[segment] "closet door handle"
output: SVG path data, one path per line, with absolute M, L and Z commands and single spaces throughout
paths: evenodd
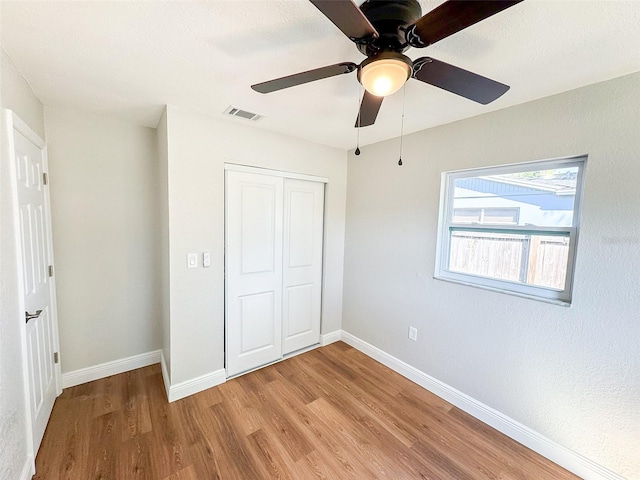
M 37 310 L 35 313 L 31 314 L 29 312 L 25 312 L 26 322 L 27 323 L 32 319 L 38 318 L 42 312 L 42 310 Z

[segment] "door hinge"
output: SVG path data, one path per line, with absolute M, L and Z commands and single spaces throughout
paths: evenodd
M 44 185 L 48 185 L 48 174 L 45 172 L 43 172 L 43 183 Z
M 53 277 L 54 270 L 53 269 L 53 265 L 49 265 L 48 268 L 48 273 L 49 277 Z
M 54 363 L 57 364 L 59 363 L 59 356 L 58 352 L 55 352 L 54 355 Z

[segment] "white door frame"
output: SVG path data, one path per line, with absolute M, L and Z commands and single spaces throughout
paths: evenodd
M 260 167 L 230 163 L 225 162 L 224 167 L 225 172 L 232 171 L 281 177 L 286 178 L 318 182 L 327 185 L 329 184 L 329 178 L 323 177 L 271 169 Z M 225 290 L 224 297 L 224 345 L 225 352 L 224 355 L 225 377 L 230 378 L 227 371 L 227 309 L 226 299 L 227 279 L 226 271 L 227 259 L 227 243 L 226 220 L 227 208 L 226 175 L 225 173 L 224 188 L 224 208 L 225 218 L 224 222 L 225 226 L 224 237 L 224 286 Z M 321 290 L 324 294 L 324 289 L 326 249 L 326 229 L 323 228 L 322 276 L 321 281 Z M 280 360 L 275 361 L 277 362 L 308 350 L 303 348 L 302 350 L 286 355 Z M 324 200 L 323 216 L 326 216 L 327 208 L 327 197 L 325 193 Z M 322 332 L 322 300 L 321 307 L 320 332 Z M 323 225 L 326 226 L 326 221 L 323 221 Z M 243 373 L 248 373 L 253 370 L 250 370 Z M 256 368 L 262 368 L 264 365 Z
M 10 156 L 9 160 L 11 195 L 15 206 L 12 213 L 17 253 L 18 300 L 21 313 L 25 311 L 24 295 L 25 296 L 22 262 L 23 256 L 18 207 L 17 177 L 15 155 L 14 131 L 17 131 L 42 150 L 45 172 L 49 171 L 48 164 L 47 148 L 45 142 L 23 121 L 12 111 L 8 109 L 4 110 L 8 151 Z M 27 440 L 28 454 L 32 463 L 32 472 L 35 473 L 35 456 L 33 436 L 33 428 L 31 416 L 31 397 L 29 389 L 30 382 L 28 369 L 29 361 L 27 349 L 26 325 L 21 316 L 20 321 L 20 336 L 23 366 L 23 378 L 25 395 Z M 57 309 L 55 278 L 55 274 L 50 280 L 51 319 L 53 323 L 54 347 L 56 352 L 59 352 L 59 335 Z M 49 188 L 44 190 L 45 205 L 48 215 L 46 226 L 50 261 L 53 266 L 53 242 L 51 220 L 51 209 Z M 61 365 L 59 361 L 54 366 L 54 372 L 56 391 L 57 396 L 62 393 L 61 372 Z

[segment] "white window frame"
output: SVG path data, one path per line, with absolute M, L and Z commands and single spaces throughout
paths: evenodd
M 567 306 L 571 304 L 582 201 L 587 155 L 521 163 L 446 172 L 442 174 L 435 271 L 434 278 L 461 284 L 524 297 L 555 304 Z M 454 186 L 457 179 L 482 176 L 497 175 L 539 170 L 575 167 L 579 167 L 577 179 L 572 223 L 571 227 L 547 227 L 510 225 L 452 224 Z M 553 235 L 569 237 L 569 250 L 564 290 L 558 290 L 511 281 L 455 272 L 448 269 L 451 243 L 451 231 L 474 231 L 490 233 Z
M 460 225 L 469 224 L 477 224 L 475 223 L 483 224 L 485 223 L 484 218 L 487 211 L 499 211 L 497 210 L 506 211 L 515 211 L 516 223 L 507 223 L 509 222 L 500 223 L 500 225 L 517 225 L 519 219 L 520 213 L 519 207 L 495 207 L 487 208 L 465 207 L 457 210 L 475 210 L 479 211 L 481 220 L 478 222 L 474 222 L 460 223 Z M 452 209 L 452 216 L 455 215 L 456 209 Z

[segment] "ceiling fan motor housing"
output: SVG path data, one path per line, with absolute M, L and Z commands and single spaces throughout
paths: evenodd
M 382 51 L 404 52 L 409 46 L 406 41 L 403 28 L 411 25 L 422 16 L 422 10 L 417 0 L 366 0 L 359 8 L 379 33 L 379 37 L 363 42 L 358 42 L 357 47 L 365 56 L 372 56 Z

